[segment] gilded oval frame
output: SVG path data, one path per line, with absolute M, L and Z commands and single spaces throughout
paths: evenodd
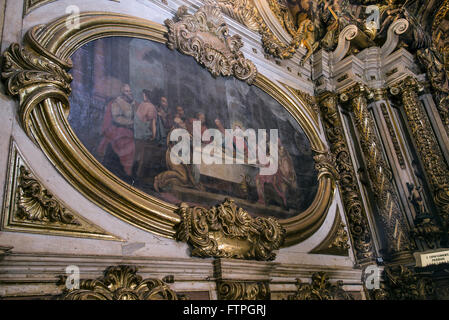
M 10 94 L 18 95 L 20 99 L 19 117 L 23 128 L 29 137 L 33 139 L 60 173 L 82 194 L 109 213 L 137 227 L 171 239 L 176 239 L 176 227 L 181 222 L 181 218 L 175 211 L 177 207 L 146 194 L 122 181 L 106 169 L 90 153 L 78 139 L 68 123 L 67 118 L 70 107 L 68 99 L 70 89 L 64 91 L 56 80 L 42 77 L 37 80 L 20 83 L 19 88 L 8 88 Z M 86 43 L 105 37 L 122 36 L 144 39 L 161 43 L 167 43 L 167 28 L 160 24 L 143 19 L 121 14 L 101 12 L 86 12 L 80 14 L 78 29 L 66 29 L 66 16 L 51 23 L 34 27 L 25 36 L 23 50 L 29 50 L 35 55 L 66 72 L 72 68 L 71 55 Z M 318 191 L 312 204 L 308 209 L 291 218 L 278 221 L 286 231 L 285 247 L 301 242 L 315 233 L 325 220 L 335 189 L 335 182 L 331 168 L 321 164 L 318 168 Z M 307 102 L 299 96 L 295 97 L 303 104 L 304 108 L 300 107 L 292 97 L 265 76 L 258 74 L 253 84 L 266 92 L 287 109 L 303 129 L 311 144 L 312 149 L 319 154 L 324 154 L 328 151 L 311 117 L 307 117 Z M 28 66 L 24 63 L 21 68 L 26 70 Z M 45 68 L 38 64 L 46 71 L 55 67 Z

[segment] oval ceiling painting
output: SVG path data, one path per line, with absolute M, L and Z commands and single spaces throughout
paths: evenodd
M 169 49 L 163 44 L 146 40 L 118 37 L 110 37 L 87 43 L 73 55 L 71 108 L 69 122 L 78 138 L 95 158 L 114 175 L 143 192 L 174 205 L 184 202 L 205 207 L 216 205 L 229 196 L 254 216 L 273 216 L 280 219 L 290 218 L 307 209 L 312 203 L 317 191 L 318 183 L 310 142 L 298 123 L 283 106 L 262 90 L 231 77 L 215 78 L 190 57 Z

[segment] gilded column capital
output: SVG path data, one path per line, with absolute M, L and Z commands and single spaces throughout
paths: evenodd
M 402 95 L 403 93 L 418 92 L 422 91 L 425 87 L 421 84 L 419 82 L 416 78 L 412 76 L 408 76 L 408 77 L 390 85 L 389 90 L 390 94 L 394 96 Z
M 385 88 L 380 88 L 373 90 L 373 97 L 374 101 L 382 101 L 387 100 L 388 90 Z
M 369 99 L 373 99 L 374 95 L 373 91 L 365 85 L 360 83 L 357 83 L 343 91 L 340 95 L 340 101 L 344 103 L 348 103 L 354 99 L 363 97 Z

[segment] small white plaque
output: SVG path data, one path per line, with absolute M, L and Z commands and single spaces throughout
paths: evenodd
M 445 263 L 449 263 L 449 249 L 438 249 L 440 250 L 435 250 L 423 252 L 415 252 L 414 254 L 416 262 L 416 266 L 419 267 L 425 267 L 429 265 L 433 265 Z

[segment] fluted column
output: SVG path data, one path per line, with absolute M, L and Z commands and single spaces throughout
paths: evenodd
M 447 232 L 449 228 L 449 168 L 444 158 L 429 119 L 418 96 L 418 82 L 413 77 L 409 77 L 391 87 L 390 92 L 394 95 L 399 95 L 404 109 L 413 140 L 415 141 L 416 148 L 424 169 L 426 173 L 428 182 L 431 188 L 432 194 L 435 204 L 438 208 L 438 214 Z
M 353 116 L 355 126 L 359 134 L 359 138 L 363 156 L 371 184 L 382 227 L 385 237 L 387 248 L 387 259 L 392 260 L 397 260 L 410 258 L 410 251 L 413 246 L 408 236 L 409 232 L 406 220 L 400 208 L 397 192 L 391 180 L 392 176 L 390 169 L 383 155 L 380 142 L 375 132 L 375 124 L 371 114 L 368 109 L 367 104 L 367 90 L 364 86 L 357 84 L 344 92 L 340 97 L 343 102 L 348 104 Z
M 357 262 L 361 264 L 374 260 L 375 256 L 367 215 L 365 211 L 358 185 L 349 150 L 344 132 L 342 121 L 338 112 L 338 97 L 334 94 L 326 93 L 320 96 L 320 106 L 323 124 L 330 147 L 330 151 L 335 155 L 336 161 L 336 168 L 339 175 L 339 185 L 347 219 Z

